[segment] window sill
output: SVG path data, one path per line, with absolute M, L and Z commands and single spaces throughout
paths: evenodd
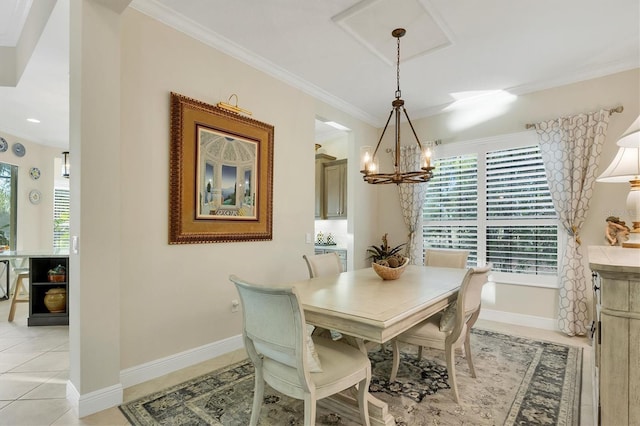
M 535 287 L 542 288 L 557 289 L 559 288 L 558 277 L 554 275 L 552 276 L 530 275 L 519 274 L 500 272 L 492 272 L 490 276 L 490 281 L 499 284 L 513 285 Z

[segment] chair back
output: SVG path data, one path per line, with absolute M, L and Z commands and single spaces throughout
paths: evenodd
M 469 251 L 467 250 L 432 249 L 425 249 L 425 265 L 428 266 L 446 267 L 455 268 L 466 268 Z
M 477 318 L 481 305 L 481 295 L 483 286 L 488 282 L 488 275 L 492 267 L 491 262 L 484 267 L 470 268 L 467 272 L 459 291 L 456 303 L 456 319 L 452 334 L 457 334 L 461 332 L 467 321 L 473 317 Z
M 232 274 L 229 278 L 235 285 L 242 301 L 244 321 L 243 334 L 246 351 L 254 363 L 261 363 L 260 355 L 297 369 L 301 372 L 307 371 L 307 375 L 303 373 L 298 377 L 308 376 L 308 369 L 304 361 L 305 333 L 305 320 L 295 288 L 277 288 L 254 285 L 240 279 Z
M 318 276 L 336 275 L 342 273 L 342 264 L 339 257 L 335 252 L 320 254 L 310 256 L 302 255 L 307 264 L 310 278 L 320 277 Z

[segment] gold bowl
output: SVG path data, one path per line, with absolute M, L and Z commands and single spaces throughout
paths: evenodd
M 372 267 L 375 272 L 379 276 L 384 280 L 394 280 L 399 278 L 402 274 L 406 268 L 409 263 L 409 258 L 405 256 L 404 262 L 401 266 L 394 268 L 389 267 L 377 264 L 378 263 L 372 263 Z

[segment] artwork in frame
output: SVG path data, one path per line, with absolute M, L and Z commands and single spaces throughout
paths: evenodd
M 172 92 L 170 103 L 171 115 L 169 205 L 169 244 L 183 244 L 272 240 L 273 152 L 274 126 Z

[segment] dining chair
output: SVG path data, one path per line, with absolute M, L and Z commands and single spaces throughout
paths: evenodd
M 433 316 L 396 337 L 392 340 L 393 362 L 390 381 L 395 381 L 398 371 L 400 359 L 399 342 L 417 345 L 421 348 L 428 347 L 444 350 L 446 359 L 449 382 L 456 402 L 459 403 L 459 396 L 456 382 L 454 356 L 456 350 L 464 346 L 465 355 L 472 378 L 477 377 L 472 360 L 470 344 L 470 332 L 480 313 L 482 288 L 487 281 L 492 264 L 485 265 L 487 266 L 468 269 L 460 288 L 456 302 L 444 311 Z M 421 350 L 418 355 L 419 360 L 422 356 Z
M 314 278 L 319 276 L 334 275 L 340 274 L 342 272 L 342 264 L 340 258 L 335 252 L 330 252 L 332 253 L 318 254 L 310 256 L 304 255 L 303 256 L 308 268 L 310 278 Z
M 335 275 L 342 273 L 342 264 L 340 258 L 337 253 L 332 252 L 330 253 L 319 254 L 308 256 L 303 254 L 303 256 L 308 268 L 310 278 L 314 278 L 322 276 Z M 314 333 L 314 335 L 322 335 L 326 337 L 330 337 L 334 340 L 339 340 L 344 336 L 338 331 L 319 328 L 309 325 L 309 326 Z
M 425 249 L 425 259 L 424 264 L 427 266 L 449 267 L 456 268 L 466 268 L 469 251 L 465 250 L 439 249 Z
M 23 258 L 19 259 L 11 259 L 9 262 L 11 266 L 11 270 L 14 276 L 12 288 L 13 288 L 13 296 L 12 294 L 8 318 L 8 322 L 12 322 L 14 319 L 18 302 L 19 303 L 29 303 L 29 289 L 24 281 L 29 279 L 29 274 L 28 259 Z
M 304 400 L 304 425 L 315 425 L 316 401 L 357 385 L 359 409 L 362 425 L 370 425 L 368 410 L 368 389 L 371 379 L 371 364 L 366 354 L 351 346 L 307 333 L 305 325 L 305 317 L 295 288 L 271 287 L 255 285 L 242 280 L 232 274 L 229 278 L 235 285 L 242 301 L 244 322 L 243 329 L 243 336 L 245 348 L 255 368 L 255 386 L 250 425 L 257 424 L 263 400 L 265 382 L 274 389 L 290 397 Z

